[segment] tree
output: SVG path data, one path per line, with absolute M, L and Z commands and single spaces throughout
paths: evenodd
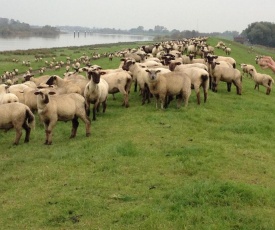
M 241 33 L 242 36 L 246 36 L 252 44 L 257 44 L 271 47 L 275 47 L 275 24 L 270 22 L 255 22 L 251 24 Z

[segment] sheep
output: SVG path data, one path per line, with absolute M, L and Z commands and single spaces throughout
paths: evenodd
M 271 91 L 272 85 L 274 82 L 273 78 L 269 75 L 260 73 L 257 72 L 255 68 L 251 68 L 250 70 L 249 68 L 249 73 L 252 77 L 255 83 L 255 85 L 254 89 L 256 89 L 257 88 L 259 92 L 259 85 L 263 85 L 267 90 L 266 89 L 266 94 L 269 95 Z
M 12 93 L 8 93 L 7 91 L 8 85 L 4 84 L 0 84 L 0 104 L 4 104 L 9 103 L 19 102 L 19 98 L 14 94 Z
M 38 112 L 40 119 L 44 124 L 46 136 L 46 139 L 44 144 L 48 145 L 52 145 L 52 139 L 53 129 L 58 121 L 67 121 L 72 120 L 72 129 L 71 133 L 70 138 L 74 138 L 76 136 L 77 130 L 79 124 L 78 119 L 79 118 L 85 123 L 86 131 L 86 137 L 90 136 L 90 120 L 86 113 L 85 104 L 85 99 L 82 95 L 75 93 L 66 94 L 51 96 L 56 94 L 48 89 L 39 89 L 33 93 L 37 96 L 37 104 Z
M 53 85 L 57 86 L 57 87 L 59 94 L 74 93 L 78 93 L 82 95 L 83 95 L 82 92 L 81 88 L 73 82 L 71 81 L 67 81 L 63 79 L 57 75 L 52 75 L 48 80 L 46 83 L 48 85 Z M 88 80 L 86 83 L 87 84 Z M 83 91 L 84 93 L 84 88 Z
M 207 71 L 208 71 L 208 66 L 206 64 L 200 63 L 184 64 L 182 64 L 182 63 L 175 60 L 171 60 L 169 64 L 169 68 L 172 72 L 175 68 L 185 68 L 196 67 L 201 68 Z
M 124 60 L 124 64 L 122 67 L 123 70 L 132 72 L 133 80 L 135 83 L 135 92 L 138 84 L 142 97 L 142 105 L 145 104 L 146 99 L 149 104 L 150 100 L 150 93 L 148 87 L 148 78 L 147 76 L 148 74 L 143 67 L 139 66 L 134 59 L 122 59 L 120 60 Z
M 213 62 L 211 65 L 212 71 L 213 69 L 212 76 L 213 77 L 212 88 L 213 92 L 217 92 L 217 89 L 219 81 L 223 81 L 229 83 L 230 83 L 230 85 L 227 85 L 227 91 L 229 92 L 231 91 L 231 83 L 232 83 L 236 86 L 237 94 L 240 95 L 242 94 L 242 76 L 241 72 L 237 69 L 232 68 L 223 66 L 219 66 L 219 62 Z
M 31 81 L 35 83 L 37 87 L 38 86 L 42 83 L 46 83 L 47 81 L 50 77 L 50 75 L 43 75 L 39 77 L 33 77 L 35 76 L 29 73 L 23 76 L 24 77 L 24 81 Z
M 231 48 L 225 46 L 224 49 L 224 50 L 226 54 L 226 55 L 230 55 L 231 53 Z
M 250 75 L 249 74 L 249 70 L 251 69 L 255 69 L 255 67 L 254 66 L 250 64 L 246 64 L 242 63 L 241 65 L 240 63 L 241 68 L 243 71 L 243 76 L 246 72 L 246 76 Z
M 197 52 L 197 47 L 198 43 L 197 42 L 193 42 L 195 43 L 188 45 L 187 50 L 187 54 L 190 54 L 188 55 L 193 54 L 196 58 Z
M 205 62 L 206 64 L 205 59 L 201 58 L 193 58 L 196 57 L 192 54 L 189 54 L 190 64 L 196 63 L 200 63 L 205 64 Z
M 191 81 L 189 77 L 184 73 L 178 72 L 161 73 L 161 70 L 147 69 L 148 75 L 149 89 L 156 99 L 156 108 L 158 108 L 158 103 L 160 100 L 161 108 L 163 110 L 166 104 L 166 98 L 170 96 L 178 96 L 177 108 L 180 108 L 182 100 L 184 100 L 185 108 L 188 104 L 189 99 L 191 92 Z
M 13 128 L 14 128 L 16 132 L 16 136 L 14 141 L 13 143 L 14 145 L 18 145 L 21 137 L 22 135 L 22 127 L 25 131 L 25 138 L 24 142 L 26 143 L 29 142 L 30 137 L 31 129 L 34 129 L 35 123 L 35 117 L 29 108 L 25 105 L 19 102 L 14 102 L 16 103 L 1 104 L 0 107 L 0 129 L 5 129 L 3 130 L 7 131 Z
M 197 101 L 198 104 L 200 104 L 200 87 L 202 86 L 204 93 L 204 102 L 206 102 L 208 94 L 209 84 L 209 74 L 206 70 L 199 67 L 187 67 L 186 69 L 185 65 L 176 65 L 178 66 L 173 65 L 169 65 L 170 70 L 173 71 L 181 71 L 185 73 L 189 76 L 191 80 L 191 84 L 194 89 L 196 93 Z
M 108 83 L 109 87 L 108 93 L 110 94 L 114 94 L 119 92 L 123 94 L 124 97 L 122 106 L 125 106 L 127 109 L 129 106 L 129 93 L 131 88 L 132 82 L 132 77 L 127 71 L 123 71 L 113 72 L 108 73 L 103 70 L 100 70 L 101 75 L 101 79 L 102 77 Z
M 209 82 L 209 88 L 212 89 L 212 87 L 213 69 L 211 67 L 214 62 L 217 61 L 218 58 L 218 56 L 217 55 L 213 55 L 209 54 L 204 58 L 206 58 L 209 71 L 210 75 Z M 229 57 L 225 57 L 224 56 L 225 60 L 222 56 L 221 58 L 219 58 L 224 60 L 219 60 L 219 66 L 223 66 L 227 67 L 234 68 L 236 67 L 236 63 L 234 59 Z M 228 91 L 232 90 L 231 89 L 231 83 L 229 82 L 227 83 Z M 233 65 L 234 63 L 234 67 Z M 214 64 L 213 66 L 215 66 Z
M 94 103 L 93 112 L 93 120 L 96 120 L 96 112 L 99 111 L 99 108 L 101 102 L 103 106 L 103 113 L 105 112 L 107 105 L 107 101 L 109 86 L 107 82 L 104 79 L 100 78 L 101 73 L 97 70 L 91 68 L 87 71 L 88 75 L 89 80 L 90 79 L 89 83 L 86 86 L 84 92 L 85 101 L 86 105 L 86 112 L 89 117 L 90 109 L 90 103 Z

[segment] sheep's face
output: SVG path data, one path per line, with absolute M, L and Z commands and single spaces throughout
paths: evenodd
M 42 103 L 47 104 L 49 103 L 49 95 L 53 95 L 56 93 L 54 92 L 53 92 L 43 89 L 36 91 L 33 93 L 38 96 L 36 97 L 39 97 L 39 99 Z
M 146 72 L 148 72 L 148 76 L 150 81 L 156 81 L 158 77 L 158 72 L 159 74 L 160 70 L 148 70 L 147 68 Z
M 128 71 L 129 71 L 130 66 L 136 63 L 134 62 L 136 61 L 130 60 L 125 59 L 124 62 L 124 63 L 122 67 L 123 70 Z
M 88 79 L 92 80 L 95 84 L 98 84 L 100 81 L 100 72 L 95 70 L 91 70 L 89 71 L 88 72 Z

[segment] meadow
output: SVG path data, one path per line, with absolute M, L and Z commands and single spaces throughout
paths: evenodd
M 201 229 L 248 229 L 267 230 L 275 229 L 275 115 L 275 92 L 273 88 L 270 95 L 265 95 L 265 88 L 261 85 L 259 91 L 254 90 L 254 81 L 244 74 L 242 95 L 237 95 L 234 85 L 231 92 L 227 92 L 225 83 L 221 82 L 217 93 L 210 91 L 207 102 L 197 106 L 195 93 L 192 91 L 188 107 L 177 108 L 174 100 L 165 111 L 156 109 L 154 99 L 150 104 L 141 105 L 141 98 L 138 92 L 131 91 L 129 100 L 130 108 L 122 108 L 122 96 L 116 93 L 116 100 L 108 98 L 106 113 L 98 113 L 96 121 L 92 121 L 90 138 L 85 136 L 84 124 L 80 121 L 76 138 L 69 140 L 71 123 L 59 122 L 53 132 L 53 144 L 49 146 L 43 144 L 45 137 L 44 129 L 36 113 L 36 128 L 32 132 L 29 144 L 23 143 L 23 136 L 18 146 L 12 145 L 15 134 L 14 130 L 7 132 L 0 131 L 0 229 L 160 229 Z M 35 70 L 45 63 L 34 62 L 35 55 L 42 56 L 44 61 L 54 58 L 65 61 L 66 56 L 76 58 L 84 54 L 91 56 L 93 52 L 112 52 L 127 48 L 139 47 L 142 43 L 119 43 L 106 45 L 5 52 L 0 52 L 0 73 L 17 67 L 21 73 L 28 68 L 21 65 L 21 60 L 30 60 Z M 240 69 L 240 63 L 255 64 L 255 55 L 274 55 L 274 50 L 261 47 L 246 46 L 227 40 L 222 40 L 232 48 L 231 56 L 237 61 L 237 68 Z M 105 68 L 117 68 L 120 61 L 118 57 L 110 61 L 106 58 L 90 61 Z M 221 38 L 217 38 L 209 38 L 208 43 L 214 47 Z M 51 70 L 45 73 L 63 75 L 65 68 L 58 71 Z M 270 70 L 263 70 L 256 65 L 257 70 L 275 76 Z M 225 55 L 223 51 L 215 49 L 216 55 Z M 20 59 L 18 63 L 11 62 L 13 58 Z

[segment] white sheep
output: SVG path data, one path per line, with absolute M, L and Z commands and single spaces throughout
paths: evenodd
M 170 64 L 169 67 L 171 71 L 181 71 L 185 73 L 190 77 L 192 86 L 194 89 L 196 93 L 197 101 L 198 104 L 200 104 L 200 87 L 202 87 L 204 92 L 204 102 L 208 101 L 207 100 L 209 85 L 209 73 L 205 69 L 198 67 L 195 66 L 185 67 L 185 65 L 174 65 L 174 63 L 172 64 Z
M 129 95 L 132 83 L 132 76 L 126 71 L 122 70 L 115 72 L 110 72 L 108 73 L 104 70 L 100 70 L 101 76 L 108 84 L 109 86 L 109 94 L 114 94 L 119 92 L 123 94 L 124 98 L 123 97 L 123 102 L 122 106 L 129 107 Z
M 8 85 L 4 84 L 0 84 L 0 104 L 4 104 L 8 103 L 19 102 L 19 98 L 14 94 L 12 93 L 8 93 L 7 91 Z
M 150 100 L 150 94 L 148 86 L 148 73 L 147 73 L 145 68 L 141 67 L 134 59 L 122 59 L 124 60 L 124 64 L 122 67 L 122 69 L 126 71 L 130 71 L 132 74 L 133 80 L 135 83 L 135 91 L 137 91 L 136 88 L 138 84 L 140 91 L 140 92 L 142 96 L 142 105 L 145 104 L 146 99 L 149 104 Z
M 97 70 L 91 68 L 87 71 L 88 77 L 90 80 L 88 84 L 86 86 L 84 91 L 84 95 L 86 106 L 86 112 L 89 117 L 90 109 L 90 103 L 94 103 L 93 112 L 93 120 L 96 120 L 96 113 L 97 111 L 98 113 L 100 104 L 102 104 L 103 108 L 103 113 L 105 112 L 107 105 L 107 101 L 109 86 L 107 82 L 99 76 L 102 74 Z
M 255 85 L 254 89 L 256 89 L 257 88 L 259 92 L 259 85 L 263 85 L 267 90 L 266 89 L 266 94 L 269 95 L 271 91 L 272 85 L 274 82 L 273 78 L 269 75 L 260 73 L 257 72 L 255 68 L 251 68 L 250 70 L 249 68 L 249 73 L 252 77 L 255 83 Z
M 21 137 L 22 135 L 22 128 L 26 131 L 24 143 L 25 141 L 25 143 L 29 142 L 30 137 L 31 129 L 34 129 L 35 123 L 35 118 L 29 107 L 19 102 L 15 103 L 1 104 L 0 107 L 0 129 L 5 129 L 3 130 L 7 131 L 13 128 L 14 128 L 16 132 L 16 136 L 14 141 L 14 145 L 18 145 Z
M 148 75 L 149 88 L 151 93 L 153 94 L 156 99 L 156 108 L 158 108 L 158 104 L 160 100 L 161 108 L 162 109 L 167 106 L 167 105 L 166 101 L 167 97 L 173 96 L 177 96 L 178 98 L 177 107 L 178 109 L 181 105 L 183 99 L 184 101 L 185 106 L 187 106 L 191 92 L 191 81 L 189 77 L 184 73 L 178 72 L 172 72 L 161 74 L 161 70 L 147 69 Z
M 219 66 L 219 62 L 214 62 L 211 64 L 212 74 L 212 90 L 215 92 L 217 92 L 219 81 L 222 81 L 227 83 L 227 91 L 230 92 L 231 90 L 231 85 L 232 83 L 236 86 L 237 94 L 240 95 L 242 94 L 242 76 L 241 72 L 237 69 L 236 69 L 229 67 L 223 66 Z
M 58 121 L 72 121 L 72 129 L 70 138 L 74 138 L 76 136 L 77 130 L 79 124 L 78 119 L 79 118 L 85 123 L 86 131 L 86 137 L 90 136 L 90 122 L 89 118 L 86 113 L 85 104 L 85 99 L 82 95 L 75 93 L 66 94 L 50 96 L 56 94 L 48 89 L 39 89 L 33 94 L 37 95 L 37 104 L 38 112 L 40 119 L 44 124 L 46 136 L 45 144 L 50 145 L 52 144 L 52 135 L 53 129 Z

